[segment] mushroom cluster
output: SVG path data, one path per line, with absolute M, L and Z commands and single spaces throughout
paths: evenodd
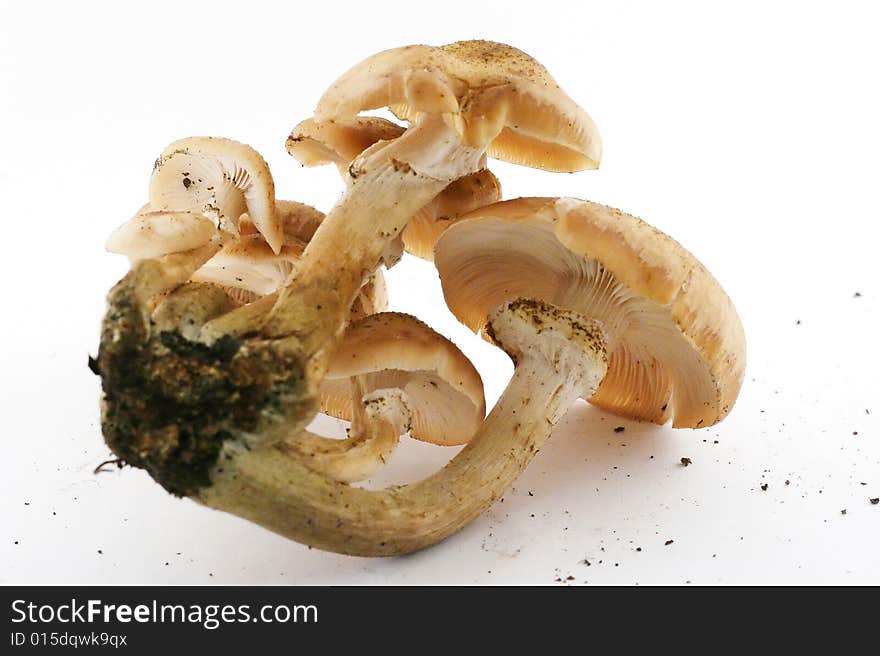
M 745 337 L 734 307 L 711 274 L 681 245 L 636 217 L 592 202 L 569 198 L 520 198 L 502 201 L 500 183 L 487 167 L 487 156 L 548 171 L 573 172 L 598 167 L 602 145 L 593 121 L 533 58 L 510 46 L 486 41 L 464 41 L 440 47 L 410 46 L 381 52 L 353 67 L 327 89 L 311 117 L 295 126 L 286 142 L 287 151 L 303 165 L 335 164 L 346 189 L 329 213 L 277 197 L 266 161 L 251 147 L 225 138 L 193 137 L 174 142 L 161 152 L 151 173 L 148 203 L 111 235 L 106 248 L 129 257 L 131 269 L 109 293 L 96 368 L 102 379 L 102 429 L 107 444 L 123 463 L 144 469 L 169 492 L 245 518 L 307 545 L 347 554 L 382 556 L 413 552 L 450 536 L 488 508 L 531 461 L 562 416 L 579 398 L 627 418 L 700 429 L 724 419 L 736 400 L 745 370 Z M 383 273 L 407 252 L 435 262 L 447 305 L 463 323 L 509 354 L 516 366 L 508 386 L 487 417 L 480 374 L 457 347 L 413 316 L 388 311 Z M 404 435 L 438 445 L 466 445 L 440 471 L 414 484 L 371 490 L 353 485 L 382 467 Z M 351 422 L 345 440 L 316 435 L 307 427 L 319 411 Z M 389 109 L 401 124 L 362 113 Z

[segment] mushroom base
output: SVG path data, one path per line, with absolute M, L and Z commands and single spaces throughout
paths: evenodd
M 164 489 L 178 496 L 190 495 L 210 482 L 210 473 L 216 465 L 225 444 L 272 439 L 272 423 L 288 422 L 293 416 L 307 418 L 316 405 L 297 357 L 275 342 L 224 337 L 209 345 L 190 340 L 174 330 L 156 330 L 141 300 L 161 270 L 154 260 L 137 265 L 110 293 L 108 311 L 104 320 L 97 367 L 102 379 L 102 429 L 107 445 L 126 464 L 145 469 Z

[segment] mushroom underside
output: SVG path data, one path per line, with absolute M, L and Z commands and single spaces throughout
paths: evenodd
M 674 425 L 707 425 L 712 422 L 695 418 L 718 414 L 719 397 L 709 367 L 682 333 L 668 307 L 635 295 L 599 262 L 573 253 L 560 243 L 549 226 L 520 223 L 514 226 L 505 221 L 484 219 L 477 222 L 464 222 L 456 227 L 456 239 L 445 247 L 442 258 L 444 292 L 454 313 L 475 332 L 483 328 L 486 316 L 494 308 L 517 297 L 535 298 L 581 313 L 600 322 L 608 335 L 609 368 L 606 377 L 589 401 L 607 411 L 661 424 L 673 417 Z M 493 254 L 493 245 L 501 245 Z
M 397 369 L 387 369 L 359 375 L 365 393 L 387 388 L 400 389 L 404 394 L 412 416 L 412 427 L 411 436 L 416 439 L 442 445 L 456 445 L 466 443 L 472 436 L 474 426 L 479 424 L 482 419 L 482 408 L 476 406 L 472 399 L 448 384 L 442 377 L 431 371 L 405 371 Z M 353 414 L 353 400 L 350 393 L 349 378 L 329 377 L 324 379 L 321 386 L 322 410 L 335 417 L 350 419 Z
M 192 281 L 213 283 L 231 289 L 236 289 L 242 292 L 240 301 L 245 302 L 250 302 L 260 296 L 270 294 L 278 290 L 293 269 L 293 258 L 287 259 L 280 258 L 260 263 L 252 261 L 244 261 L 238 262 L 227 259 L 219 259 L 215 257 L 191 277 Z
M 195 208 L 205 214 L 237 227 L 240 216 L 248 211 L 246 196 L 251 187 L 251 175 L 234 158 L 181 154 L 173 169 L 164 175 L 177 177 L 177 181 L 169 180 L 157 172 L 157 177 L 164 182 L 159 191 L 155 191 L 151 203 L 155 209 Z M 154 191 L 158 188 L 159 184 L 154 184 Z

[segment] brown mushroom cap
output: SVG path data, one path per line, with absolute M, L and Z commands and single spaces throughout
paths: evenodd
M 283 240 L 282 228 L 275 215 L 274 182 L 265 160 L 250 146 L 228 139 L 216 137 L 190 137 L 173 142 L 164 150 L 156 161 L 150 183 L 150 204 L 153 210 L 187 210 L 196 211 L 217 219 L 221 227 L 234 233 L 238 232 L 241 215 L 246 214 L 274 251 L 279 253 Z
M 308 242 L 324 218 L 324 213 L 311 206 L 291 200 L 275 200 L 276 217 L 281 226 L 285 242 Z M 241 235 L 248 235 L 259 234 L 248 214 L 241 215 L 239 227 Z
M 733 304 L 707 269 L 676 241 L 637 218 L 599 204 L 574 199 L 522 198 L 484 207 L 472 213 L 445 232 L 436 245 L 435 258 L 448 306 L 461 321 L 476 331 L 482 328 L 491 309 L 518 297 L 540 299 L 600 321 L 608 336 L 609 367 L 605 379 L 589 401 L 617 414 L 664 424 L 671 416 L 674 427 L 706 427 L 723 419 L 735 402 L 743 379 L 745 363 L 745 334 Z
M 346 169 L 354 158 L 369 147 L 379 141 L 394 139 L 403 134 L 405 128 L 383 118 L 364 116 L 358 116 L 348 119 L 317 121 L 312 118 L 303 121 L 293 128 L 286 142 L 286 148 L 289 154 L 305 166 L 314 166 L 326 164 L 333 164 Z
M 282 228 L 284 243 L 280 252 L 276 255 L 262 238 L 248 214 L 241 214 L 239 222 L 240 238 L 238 242 L 232 242 L 193 274 L 193 280 L 211 282 L 220 286 L 237 305 L 248 304 L 267 294 L 274 292 L 285 280 L 305 246 L 324 216 L 322 212 L 310 206 L 295 201 L 275 200 L 275 216 Z
M 324 219 L 324 213 L 308 205 L 290 200 L 276 200 L 276 211 L 286 241 L 295 240 L 306 243 L 310 241 L 318 227 Z
M 274 253 L 268 243 L 259 234 L 245 235 L 223 247 L 219 252 L 192 275 L 191 280 L 198 282 L 210 282 L 232 290 L 239 289 L 251 294 L 232 295 L 240 302 L 249 302 L 260 296 L 272 293 L 282 286 L 302 253 L 304 244 L 293 242 L 285 243 L 278 254 Z
M 440 235 L 462 215 L 488 204 L 501 200 L 501 186 L 495 175 L 486 168 L 452 182 L 443 191 L 411 218 L 402 234 L 403 243 L 406 251 L 422 259 L 433 260 L 434 246 Z
M 333 416 L 350 420 L 352 416 L 352 401 L 349 383 L 351 377 L 360 376 L 366 392 L 387 388 L 397 388 L 405 392 L 407 405 L 412 413 L 412 437 L 435 444 L 453 445 L 466 443 L 478 429 L 485 415 L 485 403 L 481 378 L 469 360 L 450 341 L 410 315 L 384 311 L 352 323 L 347 329 L 333 357 L 326 377 L 321 387 L 322 411 Z
M 152 211 L 143 208 L 140 212 L 115 230 L 106 241 L 106 249 L 110 252 L 126 255 L 133 260 L 154 258 L 177 252 L 183 252 L 203 246 L 217 233 L 217 229 L 212 221 L 198 213 L 183 211 Z
M 331 86 L 319 102 L 315 115 L 318 120 L 348 119 L 366 110 L 388 107 L 401 118 L 411 119 L 420 113 L 453 115 L 464 145 L 480 146 L 490 139 L 488 154 L 499 159 L 547 170 L 570 172 L 597 167 L 601 156 L 601 140 L 593 121 L 558 85 L 543 66 L 522 51 L 507 45 L 488 41 L 474 40 L 459 42 L 440 47 L 416 45 L 388 50 L 369 57 L 348 71 Z

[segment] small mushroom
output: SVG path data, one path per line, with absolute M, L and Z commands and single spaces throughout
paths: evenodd
M 312 467 L 340 480 L 350 482 L 366 478 L 385 462 L 397 444 L 399 435 L 408 431 L 413 438 L 444 446 L 464 444 L 476 433 L 485 415 L 485 403 L 481 378 L 469 360 L 449 341 L 412 316 L 386 311 L 351 323 L 334 354 L 320 390 L 322 411 L 329 415 L 352 421 L 347 440 L 332 440 L 310 436 L 289 441 Z
M 276 216 L 281 226 L 284 241 L 280 252 L 274 253 L 250 221 L 248 215 L 242 215 L 240 239 L 230 243 L 192 276 L 192 280 L 219 284 L 240 305 L 247 305 L 239 310 L 218 317 L 216 322 L 209 322 L 204 326 L 203 339 L 213 340 L 223 335 L 252 330 L 253 326 L 277 301 L 277 291 L 283 286 L 324 217 L 323 213 L 309 205 L 289 200 L 278 200 L 276 204 Z M 386 310 L 388 304 L 387 291 L 383 274 L 378 268 L 367 279 L 353 303 L 351 310 L 352 320 Z
M 293 128 L 286 142 L 287 152 L 303 165 L 308 167 L 329 164 L 335 164 L 342 175 L 346 176 L 353 160 L 369 147 L 380 141 L 387 141 L 397 138 L 405 132 L 405 128 L 383 118 L 366 116 L 356 116 L 349 119 L 318 121 L 311 119 L 306 119 Z
M 348 120 L 318 122 L 313 119 L 304 120 L 294 127 L 287 139 L 286 146 L 288 153 L 305 166 L 316 166 L 328 164 L 335 164 L 343 178 L 349 184 L 353 178 L 349 175 L 351 162 L 363 151 L 374 144 L 399 137 L 406 129 L 383 118 L 358 116 Z M 387 268 L 391 268 L 401 259 L 404 248 L 402 237 L 399 235 L 385 246 L 380 258 L 381 263 Z
M 275 293 L 283 285 L 324 216 L 322 212 L 306 204 L 288 200 L 277 200 L 275 216 L 283 234 L 283 244 L 279 252 L 275 252 L 257 231 L 248 214 L 241 215 L 240 228 L 241 238 L 227 246 L 193 275 L 193 280 L 211 282 L 222 285 L 238 303 L 251 303 L 260 297 Z
M 390 254 L 382 252 L 387 267 L 397 261 L 401 248 L 421 258 L 431 260 L 433 256 L 433 246 L 439 236 L 458 216 L 501 199 L 501 184 L 490 170 L 483 168 L 451 183 L 409 219 L 404 230 L 390 247 Z M 349 175 L 352 161 L 365 150 L 378 142 L 398 138 L 406 131 L 403 127 L 381 118 L 359 116 L 349 120 L 319 122 L 313 119 L 307 119 L 296 126 L 287 140 L 287 151 L 305 166 L 313 166 L 332 163 L 336 165 L 343 177 L 350 183 L 353 178 Z
M 238 235 L 240 218 L 245 213 L 276 254 L 280 251 L 283 241 L 283 232 L 275 213 L 274 183 L 266 161 L 250 146 L 228 139 L 216 137 L 190 137 L 173 142 L 161 154 L 155 163 L 150 182 L 150 207 L 155 210 L 184 210 L 197 211 L 217 221 L 220 227 Z
M 211 220 L 195 212 L 179 211 L 142 211 L 112 232 L 106 243 L 106 248 L 109 252 L 125 255 L 132 261 L 160 257 L 171 253 L 191 250 L 207 244 L 218 231 Z
M 448 306 L 459 319 L 475 331 L 483 328 L 492 310 L 515 298 L 526 297 L 548 302 L 599 322 L 608 340 L 609 370 L 598 389 L 586 398 L 599 407 L 624 416 L 663 424 L 671 418 L 675 427 L 707 427 L 723 419 L 734 404 L 744 377 L 746 337 L 733 304 L 706 268 L 674 240 L 640 220 L 615 209 L 578 199 L 522 198 L 479 208 L 445 232 L 437 243 L 435 260 Z
M 284 450 L 305 463 L 310 468 L 334 480 L 347 483 L 364 480 L 386 463 L 399 442 L 399 436 L 409 431 L 411 424 L 411 414 L 404 395 L 400 390 L 391 388 L 378 390 L 366 395 L 357 380 L 351 380 L 351 396 L 357 399 L 346 439 L 332 439 L 316 435 L 308 431 L 301 431 L 283 443 Z
M 485 402 L 481 377 L 469 360 L 453 343 L 414 317 L 397 312 L 381 312 L 350 324 L 334 354 L 321 387 L 322 410 L 328 414 L 351 420 L 355 403 L 349 392 L 347 382 L 352 378 L 358 378 L 365 393 L 386 388 L 400 389 L 406 396 L 412 415 L 412 438 L 440 445 L 458 445 L 466 443 L 474 434 L 485 415 Z
M 327 345 L 341 335 L 351 303 L 367 276 L 373 271 L 389 244 L 400 235 L 409 219 L 454 181 L 480 170 L 486 153 L 510 161 L 555 171 L 573 171 L 597 167 L 601 151 L 598 133 L 591 119 L 557 84 L 539 63 L 514 47 L 486 41 L 464 41 L 441 47 L 415 46 L 394 49 L 369 57 L 339 78 L 320 99 L 314 117 L 318 122 L 351 120 L 363 111 L 390 106 L 411 123 L 402 136 L 370 146 L 351 165 L 352 184 L 319 227 L 304 253 L 295 276 L 281 293 L 278 301 L 262 326 L 265 335 L 298 335 L 307 358 L 326 359 L 333 350 Z M 306 309 L 320 305 L 324 314 L 317 318 Z M 350 245 L 340 252 L 340 244 Z
M 224 288 L 239 304 L 250 303 L 259 297 L 274 293 L 283 285 L 301 255 L 305 245 L 300 242 L 286 239 L 280 251 L 276 254 L 260 234 L 244 235 L 228 244 L 191 277 L 192 281 L 214 283 Z

